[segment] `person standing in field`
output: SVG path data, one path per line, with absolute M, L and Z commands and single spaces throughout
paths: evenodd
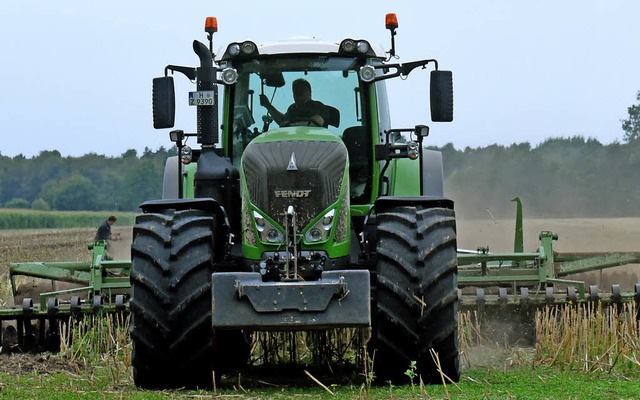
M 117 240 L 119 235 L 111 233 L 111 227 L 118 219 L 114 216 L 109 216 L 108 219 L 103 222 L 98 228 L 95 235 L 94 240 L 95 241 L 101 240 L 105 241 L 112 240 Z

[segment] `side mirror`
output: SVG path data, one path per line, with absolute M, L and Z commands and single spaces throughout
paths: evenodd
M 269 87 L 273 87 L 277 88 L 284 87 L 285 83 L 284 77 L 282 73 L 278 71 L 263 71 L 260 75 L 263 80 L 265 85 Z
M 431 116 L 432 121 L 437 122 L 449 122 L 453 121 L 453 87 L 452 72 L 450 71 L 433 70 L 431 73 L 430 94 Z
M 171 76 L 153 78 L 152 100 L 153 120 L 153 125 L 155 129 L 159 129 L 170 128 L 174 126 L 175 116 L 175 93 L 173 77 Z

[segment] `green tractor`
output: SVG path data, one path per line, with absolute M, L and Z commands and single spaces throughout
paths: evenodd
M 444 197 L 441 154 L 422 147 L 429 128 L 421 124 L 409 129 L 392 129 L 385 80 L 407 77 L 412 70 L 433 65 L 430 78 L 430 101 L 432 121 L 452 122 L 453 104 L 452 73 L 439 70 L 436 59 L 394 64 L 397 20 L 389 13 L 386 24 L 391 34 L 390 51 L 367 41 L 348 38 L 336 43 L 309 39 L 262 44 L 249 41 L 231 43 L 217 54 L 212 51 L 217 21 L 210 16 L 205 26 L 210 46 L 194 41 L 193 46 L 201 64 L 197 68 L 167 65 L 164 76 L 153 80 L 153 117 L 155 129 L 174 127 L 175 101 L 172 72 L 180 72 L 197 83 L 197 90 L 189 93 L 189 105 L 197 107 L 197 133 L 169 132 L 180 153 L 166 162 L 162 199 L 144 202 L 133 231 L 131 278 L 131 299 L 134 381 L 140 387 L 209 386 L 213 375 L 247 363 L 251 331 L 306 331 L 348 327 L 372 328 L 367 348 L 373 358 L 375 378 L 382 382 L 407 383 L 404 373 L 414 360 L 417 372 L 425 382 L 441 382 L 444 375 L 456 382 L 460 376 L 458 322 L 456 227 L 453 201 Z M 293 117 L 286 109 L 293 101 L 290 84 L 301 78 L 310 83 L 320 120 L 310 114 Z M 192 136 L 200 146 L 194 149 L 187 145 Z

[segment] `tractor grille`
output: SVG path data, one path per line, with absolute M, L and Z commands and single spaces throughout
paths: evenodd
M 304 227 L 323 210 L 338 199 L 346 165 L 347 155 L 346 149 L 341 142 L 313 141 L 281 141 L 277 142 L 251 143 L 243 153 L 242 166 L 247 184 L 250 201 L 279 223 L 283 224 L 283 214 L 289 205 L 293 205 L 296 211 L 299 228 Z M 292 154 L 297 170 L 287 170 L 293 168 Z

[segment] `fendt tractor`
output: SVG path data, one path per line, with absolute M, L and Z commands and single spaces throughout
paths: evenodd
M 347 38 L 339 42 L 324 42 L 310 39 L 261 44 L 252 41 L 234 42 L 214 55 L 213 40 L 218 21 L 210 16 L 206 21 L 209 46 L 193 41 L 200 67 L 167 65 L 164 76 L 153 80 L 153 124 L 157 129 L 173 128 L 175 111 L 173 72 L 179 72 L 197 83 L 197 90 L 189 93 L 188 103 L 197 109 L 197 133 L 169 132 L 180 154 L 166 162 L 162 199 L 144 202 L 133 231 L 131 275 L 131 299 L 134 381 L 140 387 L 156 387 L 211 384 L 212 373 L 245 363 L 249 354 L 248 332 L 256 331 L 306 331 L 348 327 L 372 327 L 368 348 L 374 363 L 375 376 L 381 381 L 406 382 L 405 372 L 413 360 L 424 382 L 442 382 L 442 373 L 454 382 L 460 378 L 458 330 L 456 226 L 453 202 L 443 196 L 443 172 L 441 155 L 422 146 L 430 128 L 420 125 L 407 129 L 392 128 L 385 80 L 406 77 L 415 69 L 430 66 L 430 104 L 432 121 L 453 121 L 452 72 L 440 70 L 436 59 L 427 59 L 406 63 L 389 63 L 395 56 L 394 38 L 398 25 L 394 14 L 388 14 L 385 23 L 391 34 L 390 51 L 366 40 Z M 294 101 L 290 85 L 300 78 L 310 83 L 314 100 L 321 102 L 320 121 L 311 113 L 284 113 Z M 196 137 L 200 149 L 186 146 L 188 138 Z M 287 119 L 264 107 L 269 104 Z
M 640 252 L 556 252 L 553 245 L 559 234 L 542 230 L 538 250 L 524 253 L 522 205 L 518 197 L 513 253 L 495 253 L 483 246 L 475 250 L 457 249 L 454 203 L 444 196 L 442 155 L 423 146 L 430 129 L 422 124 L 409 129 L 391 127 L 385 80 L 406 77 L 414 70 L 430 67 L 430 119 L 439 122 L 453 121 L 452 73 L 440 70 L 435 59 L 395 64 L 396 15 L 388 14 L 385 22 L 392 38 L 389 52 L 366 40 L 348 38 L 334 44 L 309 39 L 262 44 L 250 41 L 234 42 L 214 55 L 212 41 L 218 22 L 210 16 L 205 23 L 209 44 L 193 43 L 200 67 L 166 65 L 164 76 L 153 80 L 153 122 L 156 129 L 174 128 L 176 98 L 172 73 L 179 72 L 198 85 L 188 96 L 188 104 L 197 109 L 197 132 L 169 131 L 179 154 L 166 160 L 162 199 L 145 202 L 134 226 L 130 260 L 107 260 L 105 242 L 90 243 L 91 262 L 18 262 L 8 265 L 14 306 L 0 306 L 0 341 L 3 351 L 59 350 L 63 330 L 68 341 L 70 318 L 78 321 L 105 313 L 130 314 L 135 384 L 145 388 L 204 387 L 246 365 L 270 365 L 295 358 L 293 349 L 287 357 L 274 356 L 263 343 L 272 343 L 284 353 L 299 342 L 311 349 L 315 365 L 325 365 L 342 345 L 338 337 L 355 350 L 349 356 L 380 382 L 404 383 L 409 367 L 427 383 L 459 380 L 458 311 L 473 311 L 491 336 L 487 321 L 495 317 L 514 326 L 509 336 L 520 343 L 535 339 L 531 328 L 536 310 L 546 307 L 586 304 L 613 310 L 629 309 L 640 322 L 640 282 L 628 293 L 615 283 L 608 293 L 574 276 L 579 273 L 630 264 L 640 264 Z M 53 289 L 31 298 L 20 295 L 21 278 L 51 280 Z M 55 289 L 58 281 L 76 284 L 68 289 Z M 334 347 L 313 347 L 314 340 Z M 365 340 L 369 359 L 361 356 Z M 200 148 L 190 148 L 189 141 L 197 141 Z

